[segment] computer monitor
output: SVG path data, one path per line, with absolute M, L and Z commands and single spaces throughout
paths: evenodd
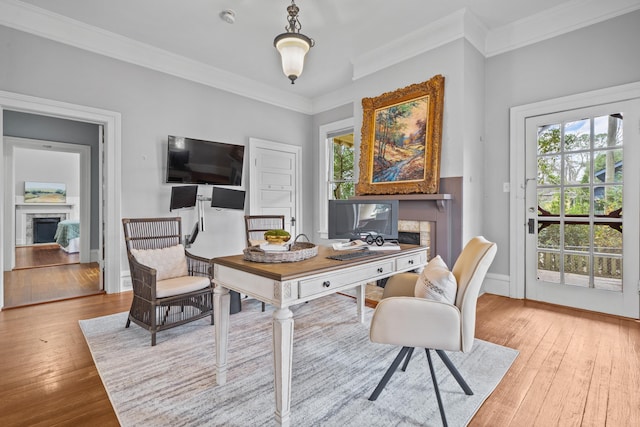
M 214 186 L 212 192 L 211 203 L 211 207 L 229 209 L 244 210 L 245 200 L 245 191 L 218 187 Z
M 398 240 L 398 220 L 399 204 L 398 200 L 382 200 L 355 199 L 351 200 L 329 200 L 328 219 L 328 239 L 364 239 L 368 236 L 375 238 L 379 236 L 386 240 Z
M 179 209 L 195 207 L 197 202 L 198 185 L 188 185 L 186 186 L 173 186 L 171 189 L 170 212 L 171 211 Z
M 198 222 L 197 220 L 192 229 L 191 234 L 187 236 L 188 238 L 185 242 L 185 246 L 189 247 L 191 245 L 194 243 L 198 235 L 200 226 L 199 221 Z

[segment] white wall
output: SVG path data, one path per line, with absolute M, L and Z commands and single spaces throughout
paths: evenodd
M 362 111 L 361 98 L 378 96 L 384 93 L 425 81 L 438 74 L 442 74 L 445 78 L 443 123 L 440 177 L 463 177 L 463 230 L 460 234 L 463 244 L 475 235 L 482 234 L 483 190 L 483 146 L 481 142 L 483 134 L 484 76 L 484 57 L 470 44 L 461 38 L 448 44 L 362 78 L 354 83 L 356 96 L 358 100 L 354 102 L 355 140 L 359 145 L 362 122 Z
M 250 136 L 303 147 L 302 170 L 312 170 L 312 120 L 310 116 L 275 107 L 212 88 L 102 56 L 0 26 L 0 55 L 2 66 L 0 73 L 0 89 L 25 94 L 120 112 L 122 117 L 122 217 L 169 216 L 170 185 L 165 183 L 166 141 L 167 135 L 174 134 L 246 145 Z M 214 219 L 208 221 L 207 235 L 198 238 L 212 243 L 209 256 L 234 253 L 244 242 L 243 224 L 233 215 L 208 212 Z M 305 174 L 302 178 L 303 193 L 312 201 L 312 178 Z M 123 266 L 127 266 L 122 239 L 120 235 L 121 255 Z M 303 211 L 303 217 L 310 217 L 312 205 L 308 204 Z M 305 232 L 309 232 L 313 220 L 304 220 Z M 191 221 L 185 221 L 189 229 Z M 245 173 L 244 182 L 249 182 Z
M 484 113 L 485 91 L 484 84 L 485 76 L 484 57 L 469 42 L 464 43 L 464 68 L 463 113 L 458 120 L 450 121 L 449 125 L 461 127 L 463 134 L 463 153 L 462 166 L 463 188 L 462 241 L 463 245 L 473 237 L 479 235 L 483 235 L 483 220 L 485 209 L 483 186 L 484 182 Z
M 442 74 L 446 77 L 441 167 L 442 177 L 463 176 L 465 197 L 463 220 L 463 238 L 480 233 L 498 243 L 499 253 L 491 268 L 491 272 L 508 274 L 509 232 L 509 194 L 502 191 L 502 184 L 509 180 L 509 107 L 640 80 L 640 57 L 637 46 L 640 35 L 640 10 L 628 14 L 545 41 L 486 59 L 461 39 L 359 79 L 353 83 L 353 115 L 355 122 L 355 139 L 359 142 L 362 116 L 361 97 L 372 97 Z M 116 111 L 122 113 L 122 216 L 169 215 L 169 185 L 164 183 L 166 135 L 173 134 L 244 144 L 252 137 L 302 146 L 303 231 L 311 236 L 314 229 L 317 167 L 314 160 L 318 148 L 317 127 L 329 120 L 344 118 L 345 108 L 313 117 L 264 104 L 204 86 L 6 28 L 0 26 L 0 59 L 0 89 Z M 233 213 L 209 211 L 207 243 L 216 248 L 231 248 L 229 241 L 242 241 L 242 227 Z M 483 133 L 485 142 L 478 142 Z
M 62 183 L 66 185 L 67 197 L 79 197 L 79 178 L 80 174 L 79 163 L 79 154 L 74 153 L 52 152 L 19 148 L 15 148 L 14 153 L 15 169 L 15 192 L 16 196 L 24 196 L 24 181 L 37 182 Z
M 633 82 L 640 81 L 640 57 L 638 45 L 640 38 L 640 10 L 529 46 L 486 59 L 485 148 L 485 178 L 484 182 L 485 208 L 484 232 L 486 237 L 498 243 L 498 253 L 491 267 L 492 273 L 509 274 L 509 252 L 515 250 L 524 252 L 524 248 L 509 248 L 509 194 L 503 192 L 503 183 L 509 181 L 510 172 L 509 159 L 509 108 L 516 106 Z
M 464 81 L 463 75 L 464 65 L 464 57 L 463 53 L 464 41 L 460 39 L 448 44 L 362 78 L 354 82 L 354 120 L 356 131 L 354 137 L 357 146 L 360 142 L 363 110 L 360 99 L 367 97 L 376 97 L 384 93 L 429 80 L 433 75 L 442 74 L 445 78 L 444 105 L 441 163 L 441 177 L 462 176 L 464 170 L 462 165 L 463 133 L 464 126 L 460 126 L 460 119 L 463 115 Z

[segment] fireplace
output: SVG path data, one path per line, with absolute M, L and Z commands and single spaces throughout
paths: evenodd
M 398 239 L 399 243 L 414 244 L 428 247 L 427 254 L 427 260 L 432 259 L 431 238 L 431 233 L 432 225 L 430 221 L 416 220 L 406 220 L 400 219 L 398 222 Z
M 32 219 L 33 225 L 33 243 L 48 243 L 55 242 L 54 236 L 57 230 L 58 223 L 60 222 L 60 217 L 36 217 Z
M 427 260 L 436 255 L 440 255 L 447 265 L 452 266 L 462 249 L 462 199 L 463 181 L 461 177 L 447 177 L 440 180 L 440 194 L 409 194 L 387 195 L 366 195 L 353 197 L 357 199 L 399 199 L 399 213 L 398 232 L 420 233 L 420 244 L 428 247 Z

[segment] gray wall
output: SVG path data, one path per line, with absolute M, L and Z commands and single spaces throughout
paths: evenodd
M 120 112 L 122 116 L 122 217 L 169 216 L 170 184 L 165 184 L 166 138 L 170 134 L 246 145 L 250 136 L 303 147 L 302 171 L 312 170 L 312 120 L 310 116 L 244 98 L 219 90 L 119 61 L 4 27 L 0 27 L 0 57 L 2 61 L 0 72 L 0 89 L 13 92 Z M 237 252 L 244 246 L 244 227 L 234 216 L 208 209 L 207 231 L 198 238 L 202 255 L 215 256 Z M 302 181 L 304 233 L 311 233 L 313 221 L 313 193 L 311 177 L 303 173 Z M 192 224 L 193 212 L 186 212 L 183 219 L 187 225 Z M 202 194 L 210 194 L 210 189 L 202 188 Z M 122 254 L 123 269 L 128 264 Z M 243 182 L 248 183 L 246 171 Z
M 510 172 L 509 157 L 509 108 L 521 105 L 633 82 L 640 81 L 640 57 L 638 45 L 640 38 L 640 10 L 526 47 L 486 59 L 485 162 L 485 213 L 484 229 L 486 237 L 497 242 L 499 248 L 504 248 L 507 255 L 511 250 L 524 251 L 524 248 L 509 248 L 509 194 L 502 191 L 502 184 L 509 181 Z M 492 265 L 491 272 L 509 274 L 508 257 L 497 257 Z
M 98 140 L 98 125 L 13 111 L 3 111 L 3 130 L 4 136 L 8 136 L 68 143 L 91 146 L 91 199 L 90 206 L 92 222 L 90 231 L 91 235 L 90 244 L 90 249 L 98 249 L 99 243 L 99 225 L 98 221 L 99 197 L 99 163 Z M 16 187 L 16 194 L 22 194 L 23 188 Z M 16 186 L 20 186 L 20 182 L 15 182 Z M 73 195 L 78 196 L 77 192 Z M 76 189 L 80 187 L 76 185 Z

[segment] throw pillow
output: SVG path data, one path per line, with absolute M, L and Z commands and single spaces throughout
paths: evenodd
M 156 279 L 157 281 L 188 275 L 187 263 L 182 243 L 174 246 L 160 249 L 152 249 L 140 250 L 132 249 L 131 252 L 138 262 L 152 268 L 156 269 Z
M 457 290 L 457 283 L 454 275 L 453 275 L 439 255 L 428 262 L 418 279 L 415 286 L 414 293 L 415 297 L 424 298 L 447 303 L 454 304 Z

